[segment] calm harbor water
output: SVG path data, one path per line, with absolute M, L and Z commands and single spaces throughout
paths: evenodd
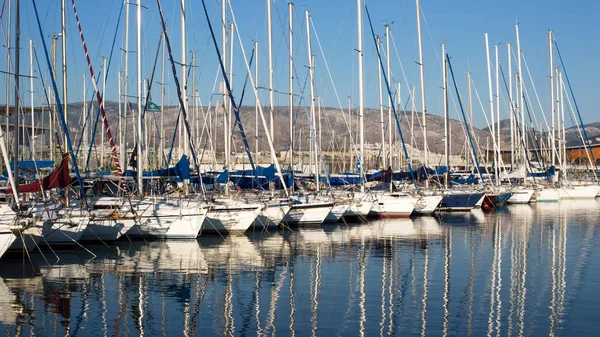
M 532 205 L 513 205 L 497 209 L 494 213 L 449 214 L 440 218 L 422 217 L 411 219 L 377 221 L 364 224 L 332 225 L 273 233 L 255 233 L 242 236 L 201 238 L 190 241 L 119 242 L 115 244 L 86 244 L 85 248 L 65 249 L 31 254 L 31 264 L 26 256 L 12 256 L 0 258 L 0 330 L 4 335 L 81 336 L 195 336 L 224 335 L 244 336 L 265 335 L 292 336 L 408 336 L 590 336 L 599 334 L 600 290 L 600 200 Z

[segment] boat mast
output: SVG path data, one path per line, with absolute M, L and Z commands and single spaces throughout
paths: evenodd
M 388 144 L 389 148 L 388 155 L 388 163 L 391 168 L 393 164 L 393 139 L 392 128 L 392 103 L 391 98 L 388 94 Z M 386 34 L 386 51 L 387 73 L 387 80 L 391 85 L 391 74 L 390 51 L 390 27 L 387 23 L 385 26 Z M 386 168 L 384 164 L 384 168 Z
M 562 135 L 561 139 L 562 147 L 562 154 L 561 152 L 562 159 L 562 163 L 561 165 L 564 172 L 563 176 L 563 180 L 567 180 L 567 136 L 565 132 L 565 97 L 563 92 L 564 84 L 562 78 L 562 71 L 556 66 L 556 70 L 558 74 L 559 95 L 560 103 L 560 122 L 562 130 Z
M 294 77 L 293 74 L 293 15 L 294 5 L 291 1 L 288 4 L 289 38 L 289 117 L 290 151 L 290 171 L 293 178 L 294 172 L 294 138 L 293 115 L 294 100 L 293 93 L 294 95 L 293 84 Z M 291 184 L 290 189 L 293 193 L 294 189 L 294 184 Z
M 427 133 L 427 126 L 426 113 L 427 113 L 425 96 L 424 77 L 424 65 L 423 61 L 422 38 L 420 16 L 420 0 L 416 0 L 416 12 L 417 20 L 418 38 L 419 60 L 420 74 L 421 96 L 421 103 L 423 118 L 422 117 L 423 131 L 423 146 L 424 150 L 423 155 L 423 164 L 426 170 L 428 163 L 428 156 Z M 426 178 L 426 187 L 429 187 L 429 182 Z
M 36 159 L 35 152 L 35 134 L 34 101 L 34 88 L 33 65 L 33 41 L 31 38 L 29 41 L 29 49 L 30 83 L 30 100 L 31 108 L 30 106 L 31 116 L 31 124 L 30 147 L 30 151 L 31 159 Z
M 61 0 L 61 7 L 62 17 L 61 24 L 62 28 L 61 33 L 62 62 L 63 89 L 63 114 L 64 120 L 66 125 L 68 125 L 68 107 L 67 84 L 67 50 L 66 21 L 66 0 Z M 65 130 L 63 139 L 64 143 L 64 153 L 68 153 L 67 136 Z
M 272 21 L 271 4 L 271 0 L 267 0 L 267 10 L 268 36 L 268 52 L 269 74 L 269 88 L 270 110 L 270 135 L 272 140 L 274 141 L 274 103 L 273 64 L 272 38 Z M 309 29 L 308 24 L 307 25 L 307 29 Z
M 509 101 L 510 105 L 509 112 L 511 138 L 510 144 L 511 148 L 510 152 L 511 158 L 511 170 L 513 170 L 515 165 L 514 158 L 514 140 L 515 142 L 514 127 L 515 124 L 514 115 L 513 87 L 512 60 L 511 44 L 507 42 L 508 58 L 508 64 L 509 86 Z
M 258 164 L 260 160 L 259 157 L 259 110 L 258 101 L 255 101 L 255 154 L 256 158 Z M 258 91 L 259 70 L 258 53 L 258 45 L 259 47 L 258 41 L 254 40 L 255 60 L 255 81 L 256 85 L 255 90 Z
M 556 163 L 556 155 L 554 151 L 555 137 L 555 98 L 554 79 L 553 72 L 554 74 L 553 61 L 553 45 L 552 47 L 553 39 L 553 31 L 548 29 L 548 38 L 549 58 L 550 80 L 551 102 L 551 129 L 550 140 L 552 144 L 551 154 L 552 158 L 552 165 L 554 166 Z
M 102 104 L 105 105 L 106 88 L 106 84 L 107 58 L 103 56 L 103 78 L 102 76 L 103 83 Z M 100 160 L 100 167 L 104 170 L 104 139 L 104 132 L 101 132 L 101 142 L 100 153 L 101 151 Z
M 564 136 L 562 129 L 562 123 L 564 122 L 561 118 L 563 108 L 562 103 L 562 99 L 560 83 L 559 74 L 559 68 L 555 66 L 555 75 L 554 80 L 555 80 L 556 100 L 555 104 L 556 114 L 557 133 L 558 135 L 554 144 L 553 142 L 553 146 L 557 146 L 557 156 L 558 164 L 560 168 L 563 173 L 563 165 L 562 150 L 561 146 Z M 564 179 L 564 173 L 563 176 Z
M 359 131 L 360 155 L 359 159 L 361 188 L 361 192 L 365 192 L 364 177 L 365 177 L 364 170 L 365 165 L 364 158 L 364 104 L 363 71 L 363 52 L 362 29 L 362 0 L 357 0 L 357 11 L 358 33 L 358 49 L 359 93 Z
M 233 122 L 232 115 L 232 104 L 233 103 L 229 102 L 227 110 L 227 130 L 228 134 L 227 145 L 228 152 L 227 153 L 229 164 L 231 165 L 232 139 L 232 133 L 233 131 L 232 126 Z M 230 31 L 229 40 L 229 75 L 229 79 L 233 78 L 233 63 L 234 41 L 234 27 L 233 22 L 229 22 L 229 33 Z M 233 92 L 234 83 L 230 79 L 230 90 Z M 226 54 L 226 50 L 223 50 L 223 53 Z
M 379 60 L 377 60 L 378 78 L 379 94 L 380 116 L 381 141 L 382 143 L 382 164 L 384 169 L 387 168 L 386 163 L 386 152 L 387 154 L 385 143 L 385 127 L 383 109 L 383 99 L 382 76 L 382 70 L 379 63 Z M 378 36 L 376 40 L 376 44 L 379 51 L 381 50 L 381 38 Z
M 161 123 L 160 132 L 160 144 L 161 156 L 163 159 L 163 163 L 162 167 L 166 169 L 167 162 L 166 164 L 166 159 L 163 154 L 165 149 L 164 132 L 164 110 L 165 78 L 165 47 L 166 43 L 164 34 L 162 34 L 162 48 L 161 83 L 161 114 L 160 125 Z
M 185 111 L 189 111 L 188 93 L 187 81 L 186 38 L 186 21 L 185 0 L 181 0 L 181 60 L 182 82 L 182 99 Z M 184 136 L 182 131 L 181 137 L 182 135 L 184 142 L 184 154 L 189 157 L 190 153 L 190 147 L 189 145 L 191 134 Z M 184 193 L 186 196 L 189 192 L 189 179 L 185 178 L 183 182 L 184 184 Z
M 142 7 L 141 0 L 137 0 L 137 42 L 136 52 L 137 58 L 137 94 L 138 103 L 137 126 L 138 130 L 137 135 L 137 146 L 136 150 L 137 152 L 136 159 L 137 165 L 138 195 L 143 198 L 143 190 L 142 151 L 142 82 L 141 57 L 142 53 L 141 38 L 141 22 L 142 18 L 141 9 Z
M 495 123 L 494 104 L 493 89 L 491 67 L 491 61 L 490 57 L 489 44 L 488 34 L 486 31 L 484 34 L 485 39 L 486 51 L 486 56 L 487 70 L 488 80 L 489 98 L 491 121 L 491 134 L 493 139 L 495 136 L 495 127 L 496 127 Z M 495 150 L 492 151 L 493 157 L 494 175 L 498 165 Z M 496 145 L 492 138 L 492 148 Z M 489 148 L 486 148 L 486 153 L 489 153 Z M 498 178 L 496 175 L 496 179 Z
M 415 142 L 414 129 L 414 123 L 416 110 L 415 95 L 415 85 L 412 85 L 411 88 L 411 118 L 411 149 L 415 148 L 414 140 Z M 413 161 L 412 155 L 409 161 L 412 167 Z
M 20 117 L 19 113 L 20 109 L 19 90 L 20 62 L 20 0 L 15 0 L 15 42 L 14 46 L 15 52 L 15 58 L 14 62 L 15 66 L 14 70 L 15 90 L 15 113 L 15 122 L 14 127 L 15 131 L 14 148 L 15 154 L 14 167 L 15 176 L 17 187 L 19 183 L 19 157 L 20 121 Z
M 229 137 L 230 130 L 226 112 L 227 110 L 227 90 L 225 80 L 223 77 L 222 84 L 223 101 L 224 139 L 224 156 L 225 166 L 227 173 L 227 181 L 225 185 L 225 195 L 228 196 L 230 192 L 229 187 L 230 165 L 229 156 L 230 151 L 228 147 L 230 135 Z M 222 0 L 221 5 L 222 3 L 222 16 L 221 20 L 222 36 L 222 50 L 221 61 L 223 65 L 223 69 L 227 69 L 227 59 L 226 55 L 227 45 L 227 23 L 226 0 Z M 183 73 L 182 76 L 186 76 Z
M 444 175 L 444 187 L 448 190 L 449 180 L 450 165 L 449 154 L 449 138 L 450 134 L 449 129 L 449 123 L 448 94 L 448 78 L 447 74 L 446 53 L 446 48 L 443 42 L 441 46 L 442 52 L 442 66 L 443 88 L 443 98 L 444 120 L 444 148 L 445 160 L 446 172 Z
M 307 44 L 309 67 L 309 71 L 310 79 L 309 77 L 310 87 L 310 106 L 312 123 L 311 128 L 312 129 L 311 133 L 312 135 L 314 130 L 314 137 L 317 138 L 316 128 L 317 124 L 316 118 L 315 103 L 314 80 L 314 57 L 312 53 L 311 37 L 310 22 L 310 14 L 308 10 L 306 10 L 305 13 L 307 32 Z M 316 191 L 319 192 L 319 174 L 318 147 L 318 139 L 314 139 L 316 140 L 310 144 L 314 144 L 314 151 L 312 155 L 312 160 L 314 163 L 315 181 Z
M 91 116 L 88 116 L 87 106 L 86 91 L 86 74 L 84 73 L 82 78 L 83 80 L 83 89 L 82 94 L 83 98 L 83 102 L 82 106 L 83 106 L 84 125 L 87 124 L 88 128 L 83 130 L 83 141 L 84 149 L 88 149 L 89 144 L 88 129 L 91 129 Z M 121 74 L 119 71 L 118 76 L 119 79 L 118 84 L 118 89 L 119 97 L 118 95 L 119 105 L 119 131 L 121 131 L 121 107 L 120 103 L 121 87 Z M 88 151 L 86 150 L 82 155 L 82 160 L 87 164 L 87 155 Z M 121 137 L 121 134 L 118 135 Z
M 127 160 L 127 151 L 126 146 L 127 138 L 128 122 L 127 118 L 128 112 L 128 103 L 129 99 L 128 92 L 128 79 L 129 69 L 128 71 L 129 49 L 129 4 L 128 0 L 124 0 L 126 8 L 125 27 L 125 35 L 124 56 L 124 64 L 123 87 L 123 111 L 124 123 L 123 137 L 120 138 L 121 162 L 124 166 L 124 170 L 126 170 L 128 165 Z
M 496 177 L 496 185 L 500 186 L 501 160 L 501 152 L 500 129 L 500 113 L 499 115 L 500 107 L 500 95 L 499 72 L 499 66 L 500 66 L 498 45 L 496 43 L 495 48 L 495 53 L 496 69 L 495 73 L 496 89 L 496 111 L 495 109 L 497 123 L 496 128 L 496 136 L 495 134 L 496 142 L 495 151 L 497 156 Z
M 6 95 L 5 94 L 6 101 L 5 105 L 6 119 L 6 124 L 5 129 L 7 135 L 9 132 L 10 110 L 10 86 L 11 76 L 9 71 L 7 71 L 6 76 L 6 81 L 5 85 Z M 10 55 L 11 51 L 11 21 L 12 15 L 8 15 L 7 24 L 8 27 L 6 35 L 6 46 L 7 54 Z M 10 57 L 6 57 L 6 69 L 9 70 L 11 66 Z M 50 147 L 52 150 L 53 139 L 53 130 L 51 130 L 50 141 Z M 11 13 L 11 5 L 12 1 L 8 0 L 8 13 Z M 7 147 L 10 149 L 10 146 Z
M 526 165 L 527 147 L 527 139 L 525 135 L 524 110 L 524 86 L 522 72 L 522 53 L 520 45 L 520 38 L 519 33 L 518 24 L 515 25 L 516 33 L 517 49 L 518 57 L 517 59 L 518 63 L 519 85 L 519 101 L 521 124 L 521 135 L 523 143 L 522 160 L 523 165 Z

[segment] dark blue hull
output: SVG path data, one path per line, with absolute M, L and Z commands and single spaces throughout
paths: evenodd
M 439 208 L 442 211 L 469 211 L 474 208 L 475 208 L 478 202 L 484 195 L 484 193 L 452 193 L 444 195 Z

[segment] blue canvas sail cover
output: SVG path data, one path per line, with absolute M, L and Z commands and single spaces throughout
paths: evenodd
M 29 179 L 33 179 L 35 174 L 37 170 L 50 168 L 54 167 L 54 161 L 48 160 L 30 160 L 28 161 L 19 161 L 18 163 L 20 176 L 25 176 Z M 15 171 L 14 170 L 15 166 L 13 161 L 9 163 L 11 170 Z M 9 175 L 6 169 L 2 173 L 3 176 L 6 177 Z
M 147 171 L 143 172 L 143 177 L 178 177 L 182 179 L 190 179 L 191 174 L 190 171 L 190 162 L 187 156 L 183 155 L 179 161 L 174 167 L 165 169 L 161 169 L 152 171 Z

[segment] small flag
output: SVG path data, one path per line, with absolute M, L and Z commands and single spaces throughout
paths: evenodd
M 146 112 L 153 113 L 160 112 L 160 108 L 154 103 L 148 100 L 146 106 Z

